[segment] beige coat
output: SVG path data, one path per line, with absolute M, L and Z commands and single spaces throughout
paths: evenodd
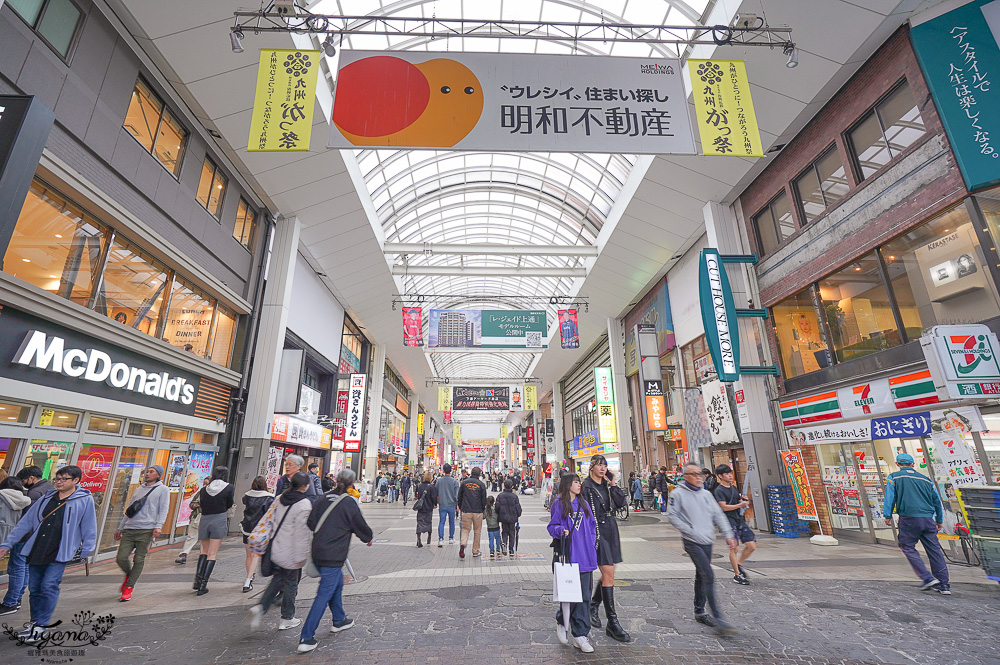
M 306 524 L 312 508 L 312 502 L 304 496 L 290 507 L 281 503 L 280 497 L 276 500 L 277 506 L 272 527 L 276 529 L 287 511 L 292 511 L 285 519 L 277 535 L 272 537 L 271 554 L 271 559 L 274 564 L 285 569 L 297 569 L 303 567 L 309 556 L 311 547 L 312 533 Z

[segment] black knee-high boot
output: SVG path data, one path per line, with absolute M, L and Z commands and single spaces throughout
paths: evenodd
M 200 596 L 208 593 L 209 591 L 207 584 L 213 572 L 216 563 L 215 559 L 206 561 L 204 573 L 201 579 L 201 583 L 196 595 Z
M 207 562 L 207 555 L 201 554 L 197 561 L 196 573 L 192 589 L 197 591 L 201 586 L 201 581 L 204 574 L 206 562 Z
M 599 612 L 603 598 L 601 581 L 598 578 L 598 583 L 594 591 L 591 602 L 590 607 L 591 626 L 598 628 L 602 627 L 602 623 L 600 619 Z
M 603 587 L 603 600 L 608 621 L 606 630 L 606 634 L 613 639 L 620 642 L 631 642 L 631 637 L 621 626 L 617 617 L 614 602 L 614 587 Z

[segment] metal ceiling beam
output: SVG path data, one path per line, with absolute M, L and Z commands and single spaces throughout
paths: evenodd
M 526 267 L 504 266 L 406 266 L 394 265 L 392 269 L 392 274 L 398 276 L 466 276 L 470 277 L 481 276 L 536 277 L 554 277 L 585 278 L 587 274 L 587 268 Z
M 486 243 L 482 244 L 428 243 L 386 243 L 383 248 L 384 255 L 395 254 L 479 255 L 522 256 L 549 256 L 594 257 L 598 256 L 598 247 L 586 245 L 503 245 Z

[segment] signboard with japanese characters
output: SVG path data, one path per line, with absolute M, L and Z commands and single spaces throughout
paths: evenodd
M 422 307 L 402 307 L 404 346 L 411 347 L 418 347 L 423 346 L 422 311 Z
M 508 410 L 510 402 L 510 392 L 507 387 L 497 388 L 463 387 L 453 387 L 453 411 L 462 411 Z
M 317 424 L 280 414 L 274 414 L 270 439 L 274 441 L 283 442 L 313 448 L 331 449 L 332 437 L 332 431 Z
M 931 416 L 930 411 L 924 412 L 871 419 L 871 435 L 876 439 L 903 437 L 925 436 L 931 434 Z
M 870 421 L 853 421 L 844 423 L 813 427 L 802 427 L 790 428 L 786 430 L 790 446 L 799 446 L 813 444 L 858 441 L 871 441 Z
M 547 333 L 546 313 L 542 310 L 445 310 L 431 309 L 429 314 L 427 347 L 435 348 L 548 348 L 543 342 Z
M 612 370 L 608 367 L 598 367 L 594 369 L 599 442 L 603 444 L 612 444 L 617 442 L 618 438 L 612 379 Z
M 343 51 L 340 59 L 328 146 L 334 148 L 372 147 L 477 150 L 673 154 L 695 154 L 695 144 L 687 106 L 680 60 L 670 59 L 494 53 Z
M 949 325 L 935 326 L 919 339 L 938 397 L 943 400 L 952 399 L 976 399 L 986 395 L 1000 395 L 1000 345 L 995 334 L 986 325 L 977 324 L 973 325 Z
M 662 387 L 662 381 L 658 380 L 644 380 L 642 383 L 646 406 L 647 430 L 654 431 L 664 431 L 668 429 L 665 399 Z
M 425 413 L 418 413 L 417 422 L 417 435 L 421 437 L 424 433 L 425 421 Z
M 819 522 L 818 513 L 811 489 L 805 465 L 800 452 L 796 450 L 781 452 L 782 459 L 789 476 L 795 499 L 798 518 L 803 520 Z
M 732 292 L 723 262 L 717 249 L 707 248 L 701 251 L 699 262 L 699 284 L 701 312 L 706 338 L 719 379 L 726 382 L 731 382 L 739 379 L 740 355 L 736 313 Z
M 704 156 L 734 156 L 763 157 L 764 153 L 757 124 L 744 61 L 740 60 L 706 60 L 688 59 L 688 65 L 699 132 Z
M 366 374 L 352 374 L 350 378 L 346 429 L 344 439 L 344 452 L 360 452 L 363 427 L 366 408 L 365 400 L 366 386 Z
M 722 443 L 735 442 L 739 440 L 732 414 L 725 384 L 717 380 L 702 384 L 701 388 L 707 414 L 711 436 L 713 443 Z
M 445 411 L 451 411 L 451 387 L 438 387 L 438 410 Z
M 1000 68 L 1000 0 L 974 0 L 936 18 L 911 28 L 910 38 L 957 162 L 968 189 L 973 190 L 1000 183 L 1000 89 L 991 85 Z
M 321 51 L 288 49 L 261 49 L 256 89 L 247 152 L 290 151 L 309 151 L 314 108 L 316 101 L 316 85 Z
M 529 411 L 534 411 L 538 409 L 537 386 L 527 385 L 524 388 L 524 410 Z

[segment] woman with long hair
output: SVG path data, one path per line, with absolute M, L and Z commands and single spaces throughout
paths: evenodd
M 241 498 L 244 505 L 244 517 L 240 524 L 246 555 L 246 576 L 242 591 L 246 593 L 252 590 L 259 555 L 253 552 L 249 547 L 248 540 L 254 528 L 270 507 L 274 497 L 268 490 L 265 476 L 259 475 L 253 480 L 250 490 Z
M 630 635 L 622 628 L 618 620 L 614 600 L 614 581 L 616 564 L 622 562 L 620 538 L 614 511 L 620 507 L 613 503 L 611 488 L 614 482 L 614 474 L 609 471 L 606 458 L 602 455 L 594 455 L 590 461 L 588 478 L 583 482 L 583 496 L 593 509 L 597 522 L 597 562 L 601 575 L 592 597 L 590 609 L 591 624 L 601 628 L 599 609 L 603 601 L 607 620 L 606 635 L 620 642 L 631 642 Z
M 234 506 L 235 487 L 228 482 L 228 467 L 220 466 L 213 470 L 211 482 L 199 492 L 199 501 L 202 515 L 199 527 L 199 537 L 202 554 L 199 556 L 193 588 L 199 596 L 209 592 L 207 585 L 214 569 L 218 552 L 222 542 L 228 533 L 228 510 Z
M 417 510 L 416 523 L 416 547 L 423 548 L 422 535 L 426 532 L 428 539 L 427 544 L 430 545 L 432 528 L 433 511 L 437 504 L 437 497 L 433 482 L 433 474 L 429 470 L 423 474 L 422 480 L 417 487 L 414 494 L 414 501 L 418 502 L 426 495 L 421 506 L 421 510 Z
M 577 474 L 566 474 L 561 478 L 557 496 L 552 502 L 548 527 L 549 534 L 560 541 L 560 550 L 569 556 L 567 563 L 576 563 L 579 567 L 581 589 L 590 590 L 592 583 L 593 571 L 597 569 L 597 523 L 593 511 L 584 498 L 580 496 L 583 486 Z M 582 602 L 571 604 L 570 617 L 573 645 L 587 653 L 594 652 L 588 637 L 591 625 L 588 615 L 588 603 L 586 593 Z M 558 640 L 564 644 L 569 644 L 561 603 L 556 615 Z

